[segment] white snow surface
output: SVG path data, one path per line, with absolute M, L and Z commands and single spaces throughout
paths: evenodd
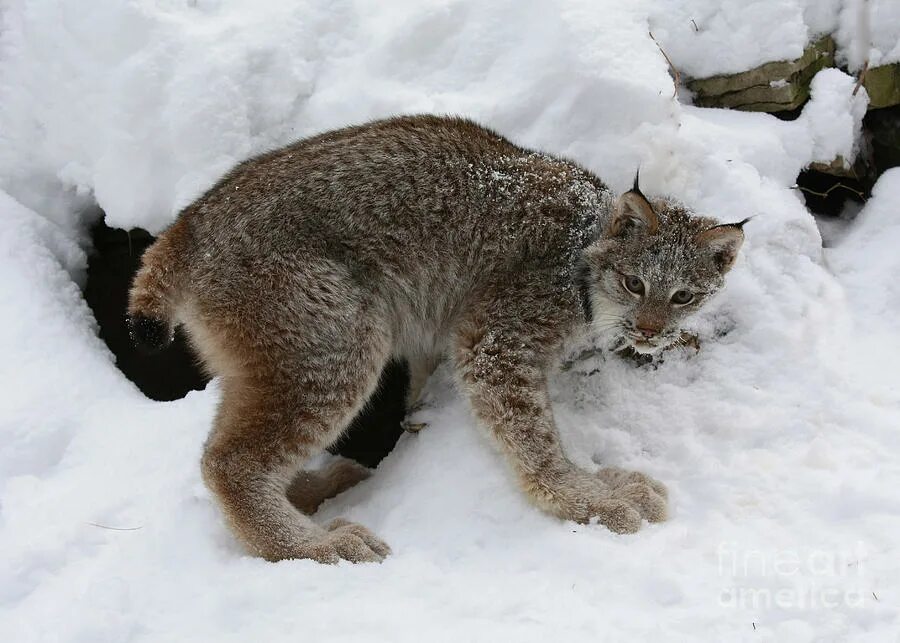
M 680 73 L 700 79 L 712 75 L 739 73 L 767 62 L 799 58 L 808 43 L 826 34 L 834 35 L 837 47 L 836 57 L 839 64 L 857 72 L 867 59 L 872 67 L 900 61 L 900 3 L 896 0 L 724 0 L 717 2 L 706 0 L 660 1 L 641 3 L 648 8 L 648 26 Z
M 675 2 L 660 1 L 652 4 L 649 27 L 679 71 L 687 75 L 700 78 L 715 75 L 741 72 L 770 61 L 789 60 L 800 57 L 806 44 L 815 37 L 834 31 L 839 24 L 841 0 L 766 0 L 762 1 L 728 0 L 713 2 L 706 0 L 679 0 Z M 848 42 L 855 35 L 848 28 Z
M 900 61 L 900 3 L 895 0 L 845 0 L 841 4 L 837 25 L 836 38 L 838 46 L 838 62 L 845 64 L 854 72 L 860 70 L 867 60 L 871 68 Z
M 839 3 L 773 2 L 408 2 L 144 1 L 6 1 L 0 31 L 0 352 L 0 641 L 315 641 L 680 640 L 895 640 L 900 628 L 900 460 L 899 315 L 900 171 L 886 172 L 847 235 L 827 251 L 793 183 L 802 166 L 838 152 L 852 158 L 865 96 L 851 97 L 852 78 L 833 70 L 816 77 L 812 100 L 797 121 L 681 105 L 649 27 L 671 55 L 716 69 L 791 54 L 811 30 L 834 28 Z M 671 519 L 628 537 L 551 518 L 528 505 L 441 368 L 428 384 L 424 432 L 405 437 L 369 480 L 323 506 L 315 520 L 343 516 L 367 525 L 393 546 L 384 564 L 321 566 L 305 560 L 271 564 L 245 555 L 227 532 L 199 476 L 198 460 L 219 394 L 215 384 L 176 403 L 151 403 L 118 372 L 80 293 L 85 267 L 83 203 L 97 201 L 111 225 L 159 230 L 236 161 L 300 136 L 378 116 L 425 111 L 466 114 L 523 143 L 576 159 L 622 190 L 639 164 L 646 193 L 669 193 L 726 222 L 755 216 L 746 226 L 747 242 L 720 298 L 693 324 L 703 344 L 699 355 L 674 354 L 655 370 L 595 356 L 552 378 L 556 414 L 569 455 L 582 465 L 613 464 L 652 474 L 670 487 Z M 713 40 L 688 40 L 671 25 L 698 16 L 701 29 L 732 30 L 740 61 L 720 53 Z

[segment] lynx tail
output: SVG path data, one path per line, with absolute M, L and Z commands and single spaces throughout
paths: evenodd
M 139 347 L 149 352 L 156 352 L 168 346 L 173 339 L 175 326 L 174 310 L 181 294 L 183 269 L 186 259 L 186 234 L 184 221 L 180 218 L 175 224 L 162 234 L 143 256 L 141 267 L 136 275 L 129 294 L 129 305 L 126 319 L 132 341 Z

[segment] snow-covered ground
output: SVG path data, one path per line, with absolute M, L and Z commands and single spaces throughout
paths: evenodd
M 806 0 L 635 2 L 360 2 L 8 0 L 0 10 L 0 384 L 0 640 L 9 641 L 566 640 L 896 640 L 900 629 L 900 337 L 895 319 L 900 313 L 900 169 L 883 174 L 871 199 L 834 247 L 823 251 L 815 223 L 792 184 L 804 164 L 852 154 L 866 95 L 851 96 L 854 79 L 831 69 L 815 78 L 812 101 L 796 122 L 679 104 L 666 63 L 649 30 L 686 73 L 717 73 L 797 54 L 811 35 L 838 28 L 843 55 L 851 59 L 855 4 Z M 371 479 L 323 507 L 320 518 L 345 516 L 371 527 L 395 552 L 383 564 L 322 566 L 304 560 L 270 564 L 243 554 L 227 532 L 199 478 L 198 458 L 219 393 L 215 384 L 176 403 L 151 403 L 117 371 L 78 288 L 85 270 L 83 203 L 99 202 L 110 225 L 158 230 L 233 163 L 255 152 L 316 131 L 388 114 L 426 111 L 467 114 L 526 144 L 575 158 L 622 189 L 640 162 L 644 191 L 671 193 L 726 222 L 752 215 L 746 246 L 717 305 L 694 323 L 704 345 L 698 356 L 674 355 L 656 370 L 597 356 L 578 363 L 554 379 L 557 417 L 572 458 L 640 469 L 664 481 L 671 491 L 672 519 L 627 537 L 550 518 L 527 505 L 441 369 L 428 384 L 427 430 L 404 438 Z M 873 40 L 883 61 L 900 34 L 900 10 L 888 0 L 874 0 Z

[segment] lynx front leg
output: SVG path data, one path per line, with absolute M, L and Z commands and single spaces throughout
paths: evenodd
M 638 531 L 643 517 L 653 522 L 664 520 L 666 513 L 665 488 L 659 483 L 642 474 L 609 467 L 593 473 L 579 469 L 564 455 L 553 419 L 545 378 L 547 362 L 545 348 L 556 339 L 539 328 L 529 329 L 519 323 L 530 318 L 525 312 L 517 322 L 504 324 L 502 318 L 486 323 L 471 322 L 460 329 L 457 340 L 456 362 L 460 379 L 470 398 L 475 414 L 496 440 L 515 472 L 523 489 L 538 506 L 557 516 L 584 523 L 595 517 L 612 531 L 626 533 Z

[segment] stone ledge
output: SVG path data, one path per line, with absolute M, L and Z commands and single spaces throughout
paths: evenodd
M 863 84 L 869 94 L 869 108 L 874 109 L 900 105 L 900 62 L 867 69 Z
M 718 107 L 765 112 L 793 110 L 802 105 L 809 97 L 809 86 L 814 75 L 822 69 L 834 66 L 835 44 L 831 36 L 825 36 L 809 44 L 800 58 L 790 61 L 778 61 L 766 63 L 748 71 L 730 75 L 719 75 L 701 79 L 693 79 L 687 82 L 687 86 L 695 95 L 695 104 L 704 107 Z

